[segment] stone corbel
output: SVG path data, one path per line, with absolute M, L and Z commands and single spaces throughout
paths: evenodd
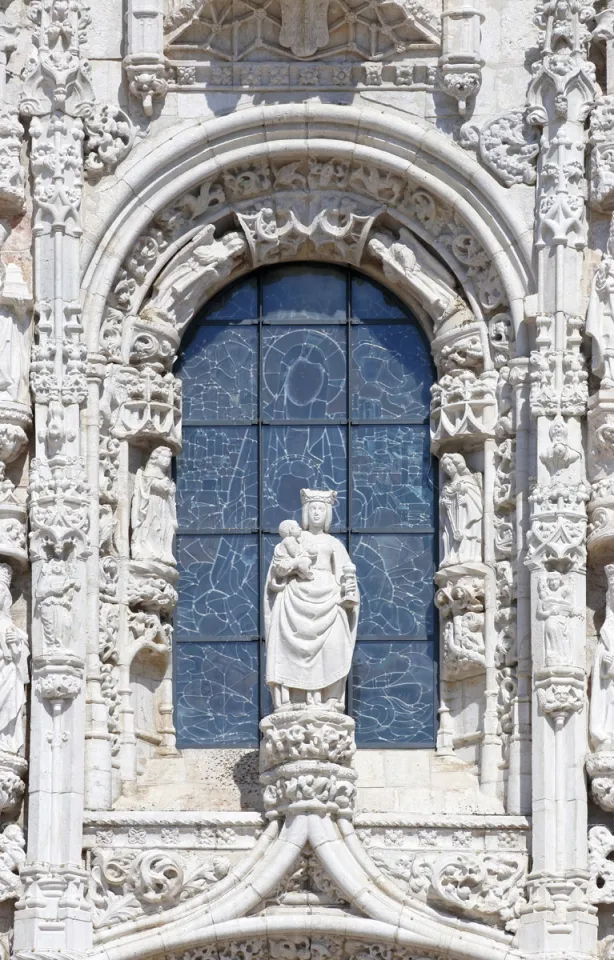
M 459 114 L 464 118 L 468 109 L 468 101 L 477 95 L 482 82 L 481 25 L 485 16 L 479 9 L 479 0 L 472 5 L 462 0 L 445 0 L 442 15 L 442 49 L 439 61 L 439 84 L 442 91 L 457 101 Z
M 163 18 L 164 12 L 162 0 L 129 0 L 127 16 L 128 31 L 127 54 L 124 60 L 124 67 L 129 83 L 129 89 L 132 96 L 141 101 L 145 115 L 150 118 L 153 114 L 153 101 L 157 99 L 163 100 L 168 88 L 163 43 Z

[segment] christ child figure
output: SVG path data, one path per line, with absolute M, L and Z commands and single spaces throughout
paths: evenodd
M 317 548 L 315 544 L 310 542 L 310 535 L 303 530 L 297 521 L 289 519 L 281 522 L 278 529 L 282 542 L 276 547 L 274 555 L 275 563 L 283 567 L 284 575 L 287 576 L 295 572 L 300 579 L 313 580 L 313 573 L 311 568 L 317 557 Z

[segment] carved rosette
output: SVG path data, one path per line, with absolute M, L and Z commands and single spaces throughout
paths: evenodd
M 348 716 L 327 710 L 303 709 L 279 711 L 262 719 L 260 726 L 263 737 L 260 749 L 261 780 L 266 815 L 269 819 L 302 813 L 327 813 L 334 817 L 352 818 L 356 791 L 356 773 L 351 766 L 355 748 L 354 736 L 355 724 Z

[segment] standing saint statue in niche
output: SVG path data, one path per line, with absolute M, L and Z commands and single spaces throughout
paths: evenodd
M 265 587 L 266 677 L 276 710 L 297 706 L 324 706 L 341 712 L 344 708 L 346 679 L 349 674 L 356 637 L 359 603 L 356 569 L 341 541 L 329 534 L 336 492 L 303 489 L 301 493 L 302 507 L 302 528 L 293 521 L 284 521 L 280 526 L 281 543 L 276 546 Z
M 441 469 L 448 478 L 443 485 L 440 501 L 442 515 L 443 543 L 444 555 L 440 566 L 482 561 L 482 531 L 483 509 L 482 480 L 481 475 L 470 471 L 462 455 L 458 454 L 446 454 L 441 459 Z
M 600 631 L 599 640 L 596 647 L 592 673 L 591 686 L 589 728 L 591 739 L 596 750 L 614 750 L 614 563 L 605 566 L 608 584 L 606 596 L 606 610 L 605 619 Z
M 153 450 L 146 465 L 137 471 L 132 502 L 131 517 L 132 526 L 131 555 L 133 560 L 151 560 L 174 565 L 173 541 L 177 527 L 175 500 L 175 485 L 171 478 L 172 451 L 169 447 L 159 446 Z
M 24 685 L 29 682 L 28 663 L 28 641 L 27 634 L 15 625 L 11 616 L 12 600 L 10 588 L 12 577 L 12 569 L 8 564 L 0 563 L 0 749 L 15 754 L 22 754 L 24 745 L 24 714 L 26 699 Z

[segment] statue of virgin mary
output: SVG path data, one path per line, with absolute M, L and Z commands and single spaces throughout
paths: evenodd
M 355 568 L 342 542 L 329 534 L 336 492 L 303 489 L 301 493 L 302 507 L 302 531 L 297 527 L 295 537 L 286 536 L 276 548 L 267 578 L 265 592 L 266 678 L 276 710 L 297 706 L 321 706 L 342 711 L 344 707 L 346 679 L 350 671 L 358 621 L 359 597 Z M 292 524 L 283 523 L 281 533 L 292 534 Z

